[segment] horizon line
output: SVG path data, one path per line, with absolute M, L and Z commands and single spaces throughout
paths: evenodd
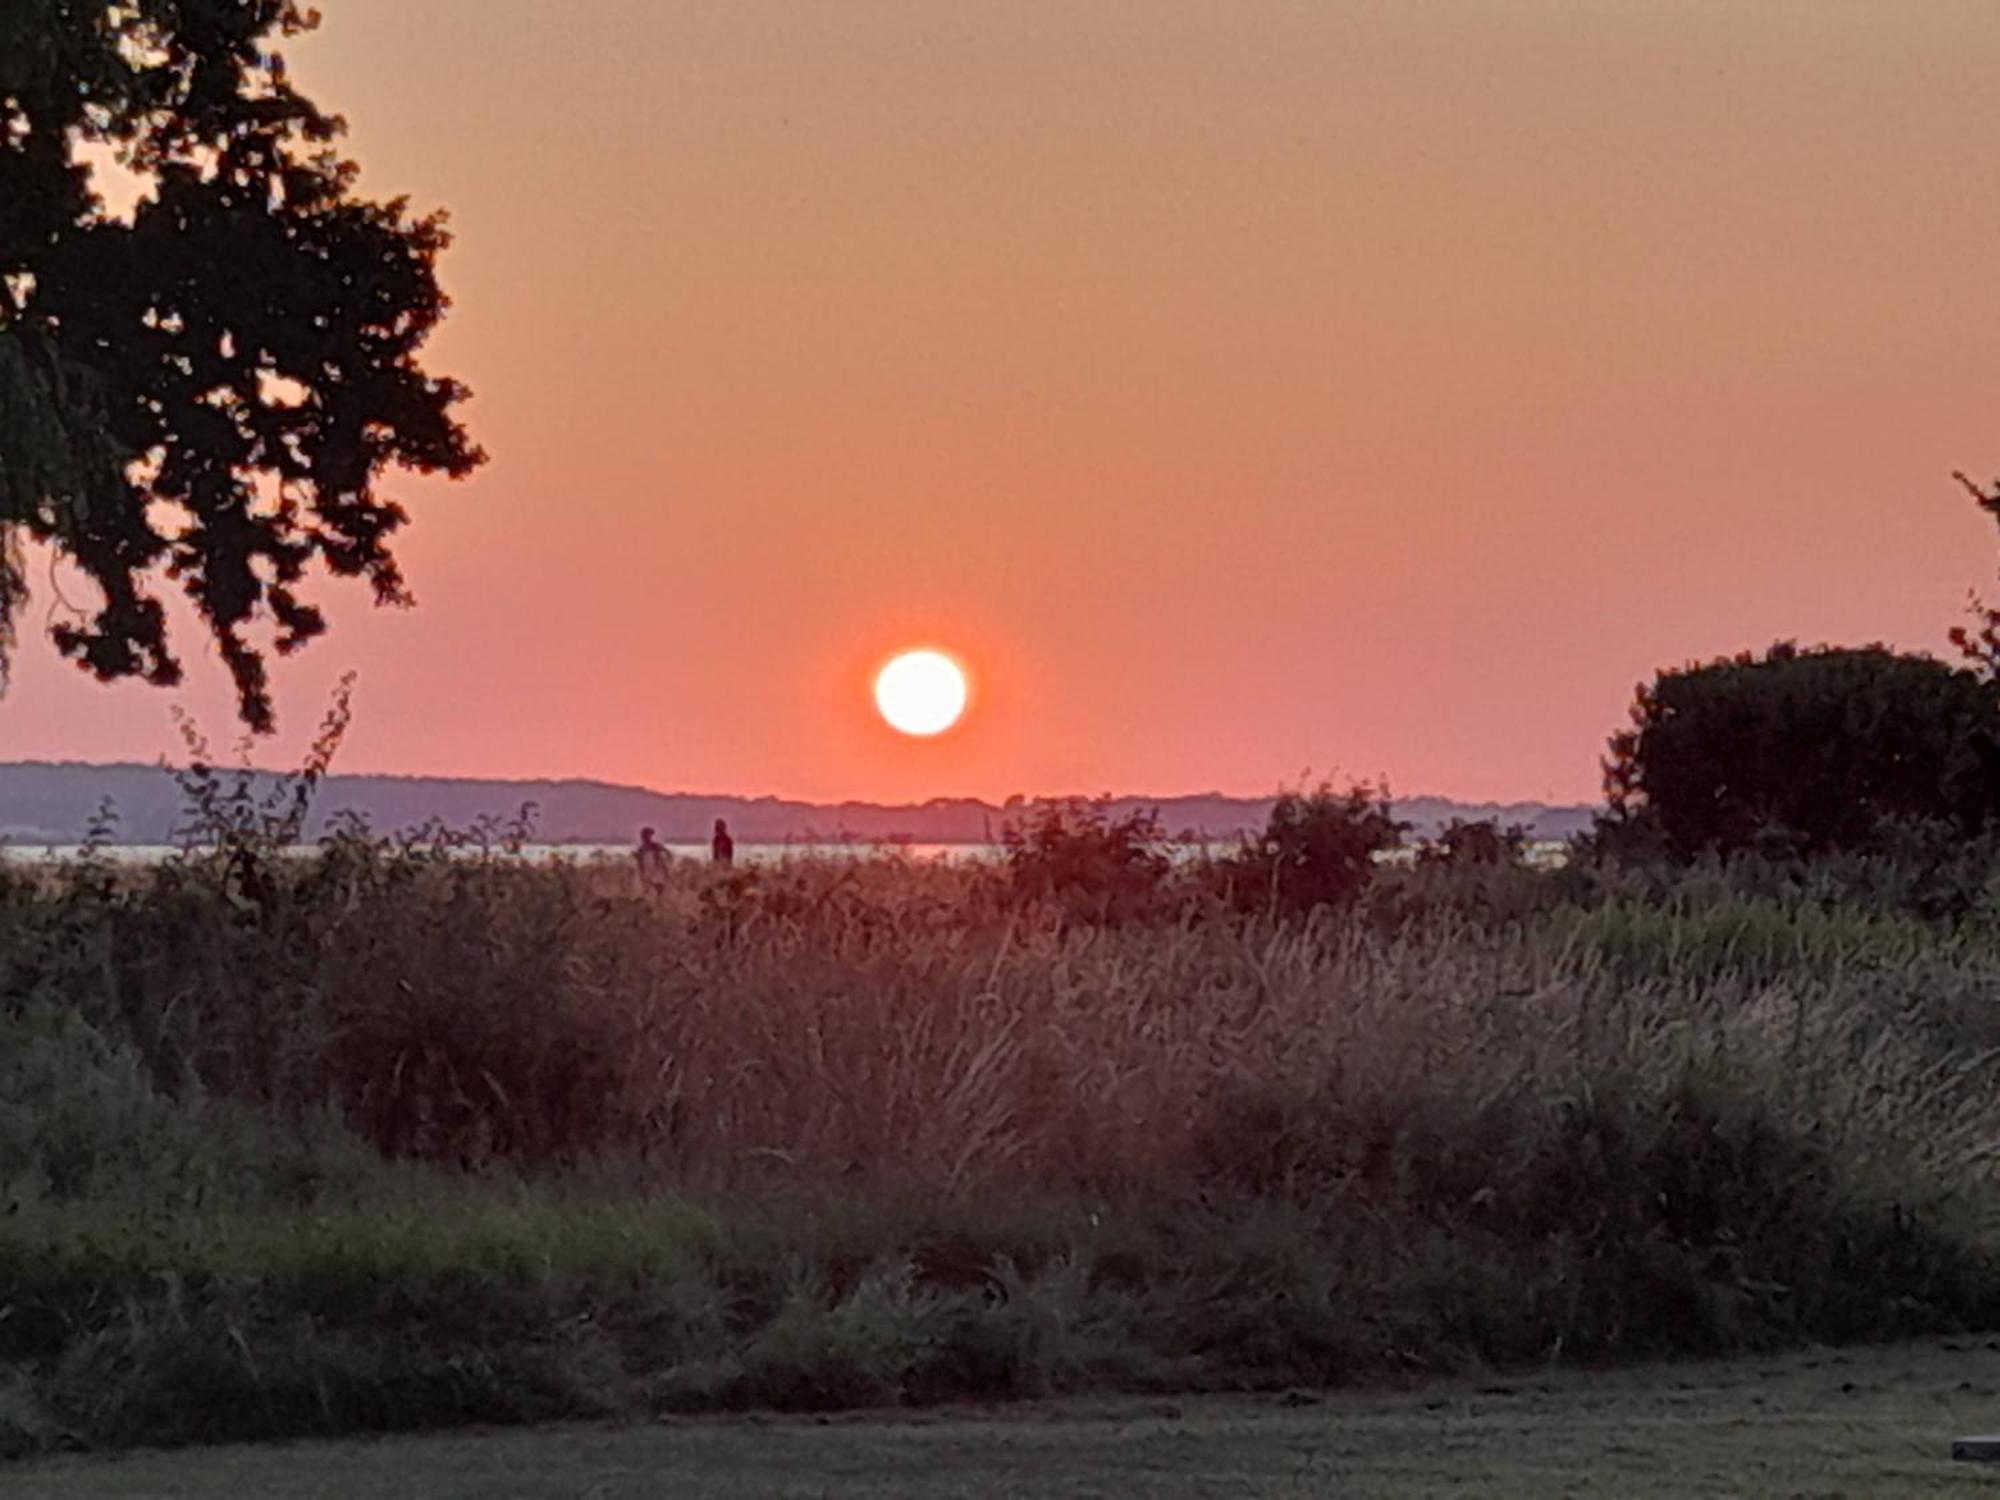
M 882 801 L 860 797 L 816 798 L 767 792 L 674 789 L 580 774 L 494 775 L 454 772 L 329 770 L 322 781 L 370 779 L 406 782 L 456 782 L 495 785 L 579 785 L 662 797 L 794 804 L 810 807 L 861 806 L 916 809 L 950 803 L 977 803 L 1002 811 L 1014 797 L 1026 803 L 1109 800 L 1162 803 L 1206 799 L 1246 802 L 1268 801 L 1319 783 L 1311 779 L 1258 792 L 1231 792 L 1213 788 L 1184 792 L 1124 791 L 1011 793 L 998 798 L 968 794 L 941 794 L 921 799 Z M 1439 801 L 1464 806 L 1566 808 L 1596 807 L 1603 798 L 1553 801 L 1538 797 L 1501 798 L 1460 796 L 1442 792 L 1399 792 L 1384 778 L 1350 778 L 1343 783 L 1382 788 L 1389 802 Z M 171 763 L 163 756 L 156 761 L 23 758 L 0 760 L 0 768 L 36 768 L 175 773 L 188 767 Z M 295 769 L 215 761 L 207 762 L 211 769 L 280 777 L 298 774 Z M 1343 784 L 1342 778 L 1326 777 L 1328 783 Z

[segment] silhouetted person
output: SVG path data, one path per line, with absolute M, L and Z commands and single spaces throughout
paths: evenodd
M 734 844 L 725 819 L 716 818 L 711 846 L 713 862 L 726 867 L 733 865 Z
M 648 893 L 656 893 L 664 889 L 668 880 L 669 852 L 656 841 L 654 827 L 641 828 L 639 843 L 633 854 L 642 885 Z

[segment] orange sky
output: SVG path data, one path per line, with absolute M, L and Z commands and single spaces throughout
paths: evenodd
M 349 118 L 367 190 L 450 207 L 460 240 L 443 267 L 456 304 L 433 361 L 477 390 L 467 419 L 494 461 L 467 485 L 392 482 L 417 517 L 400 550 L 421 607 L 376 613 L 360 587 L 323 585 L 332 633 L 276 672 L 285 731 L 259 758 L 289 758 L 343 668 L 359 668 L 358 714 L 341 769 L 597 777 L 677 788 L 884 799 L 1088 790 L 1263 792 L 1306 771 L 1388 776 L 1396 790 L 1488 798 L 1586 799 L 1635 681 L 1657 665 L 1790 637 L 1940 648 L 1970 586 L 1991 580 L 2000 548 L 1949 472 L 2000 473 L 1999 6 L 1988 0 L 1657 1 L 1029 0 L 965 7 L 920 0 L 324 0 L 325 29 L 292 51 L 307 90 Z M 95 685 L 29 638 L 0 716 L 0 757 L 140 758 L 175 748 L 163 692 Z M 979 674 L 973 716 L 938 740 L 901 742 L 872 716 L 869 673 L 903 643 L 946 645 Z M 224 672 L 183 633 L 192 706 L 220 740 L 231 734 Z

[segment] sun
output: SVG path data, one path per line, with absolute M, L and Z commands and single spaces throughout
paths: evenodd
M 970 695 L 965 671 L 953 658 L 938 650 L 924 649 L 902 652 L 889 661 L 875 677 L 874 694 L 876 704 L 886 723 L 903 734 L 921 737 L 937 735 L 960 721 Z

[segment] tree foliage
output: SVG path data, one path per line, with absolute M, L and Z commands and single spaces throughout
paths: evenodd
M 1109 797 L 1054 799 L 1034 803 L 1023 817 L 1011 821 L 1002 829 L 1002 843 L 1012 889 L 1030 899 L 1056 902 L 1074 915 L 1110 922 L 1124 921 L 1148 912 L 1171 865 L 1164 850 L 1165 837 L 1156 811 L 1145 809 L 1114 816 Z
M 1780 642 L 1759 658 L 1748 653 L 1664 673 L 1637 689 L 1630 728 L 1612 737 L 1605 771 L 1610 813 L 1606 829 L 1634 847 L 1656 846 L 1674 858 L 1757 849 L 1782 855 L 1883 848 L 1911 824 L 1934 824 L 1962 837 L 1985 832 L 2000 814 L 2000 687 L 1970 671 L 1880 647 L 1805 650 Z
M 1395 818 L 1388 788 L 1358 782 L 1340 792 L 1324 781 L 1315 788 L 1283 792 L 1273 805 L 1263 834 L 1247 842 L 1235 861 L 1244 898 L 1288 912 L 1304 912 L 1323 905 L 1337 905 L 1356 898 L 1372 881 L 1377 854 L 1400 847 L 1410 825 Z
M 295 89 L 272 42 L 315 24 L 292 0 L 5 0 L 0 5 L 0 537 L 0 663 L 25 592 L 20 539 L 44 542 L 96 586 L 95 607 L 53 624 L 56 646 L 100 678 L 180 679 L 156 585 L 162 575 L 185 590 L 233 675 L 244 720 L 260 730 L 273 722 L 264 655 L 246 631 L 269 624 L 279 653 L 294 650 L 326 626 L 300 587 L 313 567 L 368 580 L 379 603 L 409 601 L 389 540 L 408 516 L 376 486 L 389 465 L 463 477 L 483 458 L 451 413 L 467 391 L 422 369 L 417 355 L 447 306 L 434 267 L 448 240 L 441 215 L 411 216 L 404 201 L 374 202 L 356 194 L 356 167 L 335 148 L 344 126 Z M 128 218 L 111 213 L 95 189 L 92 162 L 116 161 L 142 191 Z
M 1528 839 L 1527 829 L 1519 824 L 1502 825 L 1494 818 L 1471 820 L 1452 818 L 1418 852 L 1418 864 L 1454 868 L 1512 866 L 1522 862 Z

